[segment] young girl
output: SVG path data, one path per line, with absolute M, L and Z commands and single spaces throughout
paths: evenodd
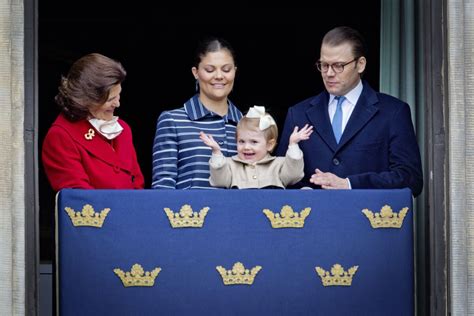
M 253 106 L 237 125 L 236 137 L 237 141 L 237 155 L 230 157 L 224 157 L 218 144 L 210 134 L 200 133 L 200 137 L 204 143 L 212 149 L 212 155 L 210 161 L 210 184 L 217 187 L 247 189 L 252 188 L 283 188 L 296 183 L 304 177 L 304 167 L 303 154 L 298 145 L 299 141 L 308 139 L 314 130 L 312 126 L 306 125 L 300 130 L 296 127 L 290 136 L 288 149 L 285 157 L 277 157 L 270 155 L 276 145 L 278 130 L 274 120 L 265 110 L 263 106 Z

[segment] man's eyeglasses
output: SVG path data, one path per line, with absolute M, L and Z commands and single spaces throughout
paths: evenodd
M 329 64 L 324 62 L 318 61 L 316 62 L 316 66 L 319 71 L 324 73 L 328 72 L 330 67 L 331 67 L 334 72 L 337 73 L 342 73 L 344 70 L 344 66 L 345 66 L 353 62 L 358 60 L 360 58 L 356 58 L 346 63 L 336 62 L 338 63 Z

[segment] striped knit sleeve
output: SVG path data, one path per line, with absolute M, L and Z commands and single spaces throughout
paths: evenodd
M 158 119 L 152 153 L 152 182 L 151 187 L 154 189 L 176 189 L 177 173 L 178 147 L 177 131 L 175 123 L 169 112 L 162 112 L 162 113 Z

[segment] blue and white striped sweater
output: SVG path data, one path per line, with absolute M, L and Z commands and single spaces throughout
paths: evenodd
M 200 131 L 211 134 L 220 145 L 224 156 L 232 156 L 237 153 L 235 135 L 237 123 L 243 115 L 229 100 L 229 107 L 228 114 L 223 117 L 209 111 L 199 102 L 198 95 L 196 95 L 186 102 L 182 108 L 169 111 L 162 112 L 158 120 L 154 142 L 152 161 L 153 165 L 152 174 L 152 188 L 159 189 L 211 189 L 209 182 L 209 160 L 211 156 L 211 149 L 203 143 L 199 136 Z

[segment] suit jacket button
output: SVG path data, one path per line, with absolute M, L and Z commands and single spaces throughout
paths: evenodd
M 113 168 L 113 169 L 115 173 L 119 173 L 120 171 L 120 167 L 118 165 L 114 165 Z
M 341 163 L 340 162 L 337 158 L 334 158 L 332 162 L 334 162 L 332 163 L 337 166 Z
M 255 175 L 254 174 L 252 178 L 254 179 L 257 179 L 257 176 Z

